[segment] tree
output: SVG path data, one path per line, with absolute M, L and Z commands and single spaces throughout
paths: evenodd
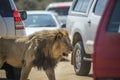
M 71 1 L 73 0 L 14 0 L 16 5 L 19 10 L 44 10 L 49 3 L 56 2 L 60 2 Z

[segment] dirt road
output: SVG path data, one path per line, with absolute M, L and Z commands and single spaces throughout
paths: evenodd
M 78 76 L 75 74 L 73 66 L 70 64 L 70 61 L 62 61 L 59 63 L 58 64 L 55 70 L 56 76 L 56 80 L 93 80 L 92 75 L 92 70 L 91 68 L 90 75 L 88 76 Z M 38 71 L 37 69 L 33 68 L 32 69 L 31 73 L 30 71 L 29 79 L 32 80 L 48 80 L 48 79 L 44 71 Z
M 93 80 L 92 75 L 92 70 L 90 71 L 90 75 L 88 76 L 78 76 L 75 74 L 73 66 L 70 64 L 70 61 L 69 61 L 63 61 L 59 62 L 55 70 L 56 78 L 56 80 Z M 44 71 L 39 71 L 35 68 L 32 68 L 31 73 L 30 71 L 29 79 L 32 80 L 48 80 L 48 79 Z M 5 76 L 5 72 L 0 70 L 0 77 L 4 78 Z M 69 59 L 70 60 L 70 56 Z

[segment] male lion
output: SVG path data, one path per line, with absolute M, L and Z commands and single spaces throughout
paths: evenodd
M 72 50 L 72 46 L 70 40 L 68 36 L 69 36 L 67 32 L 68 31 L 61 29 L 63 30 L 47 30 L 39 32 L 36 33 L 28 37 L 0 37 L 0 67 L 2 66 L 4 62 L 6 62 L 11 65 L 15 67 L 22 67 L 21 75 L 20 80 L 26 80 L 28 78 L 29 72 L 30 72 L 32 67 L 37 67 L 39 69 L 43 69 L 46 73 L 47 77 L 48 75 L 49 80 L 55 80 L 55 76 L 54 69 L 56 65 L 63 55 L 63 53 L 70 53 Z

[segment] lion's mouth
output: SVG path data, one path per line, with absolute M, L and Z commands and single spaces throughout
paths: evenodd
M 69 52 L 63 52 L 63 56 L 70 54 L 71 54 L 72 51 L 67 51 Z
M 67 56 L 68 54 L 67 53 L 63 53 L 63 56 Z

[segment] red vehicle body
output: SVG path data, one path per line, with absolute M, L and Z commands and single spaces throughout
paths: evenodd
M 93 63 L 93 68 L 94 80 L 120 80 L 120 0 L 108 0 L 108 2 L 106 6 L 106 8 L 103 14 L 99 25 L 98 28 L 97 32 L 94 46 Z

